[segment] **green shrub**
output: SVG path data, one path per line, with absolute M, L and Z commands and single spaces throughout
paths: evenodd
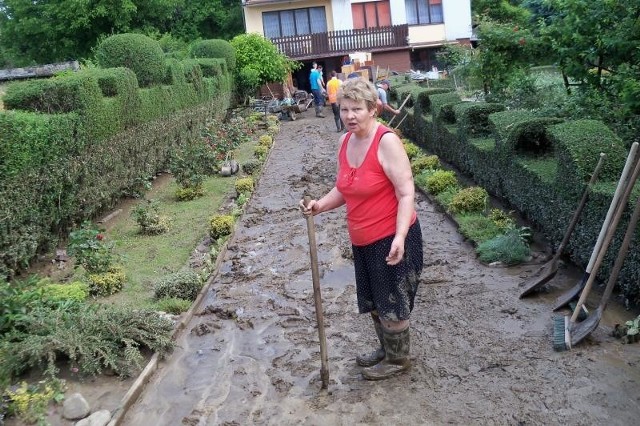
M 143 200 L 132 209 L 131 215 L 139 226 L 141 234 L 152 235 L 156 235 L 164 233 L 168 231 L 170 223 L 168 217 L 159 215 L 159 205 L 157 201 L 153 200 Z
M 411 165 L 412 173 L 415 175 L 419 174 L 425 170 L 436 170 L 441 168 L 441 164 L 437 155 L 430 155 L 428 156 L 420 156 L 415 158 L 411 161 Z
M 500 229 L 504 231 L 508 229 L 512 229 L 516 226 L 516 222 L 511 215 L 511 212 L 506 212 L 500 209 L 495 208 L 490 210 L 488 216 L 498 227 Z
M 116 293 L 122 290 L 126 277 L 124 270 L 121 266 L 111 266 L 107 271 L 87 274 L 87 279 L 89 282 L 89 290 L 92 296 L 108 296 Z
M 273 139 L 271 135 L 265 134 L 263 135 L 261 135 L 259 139 L 259 145 L 268 147 L 269 148 L 271 147 L 273 143 Z
M 416 145 L 412 143 L 408 140 L 404 139 L 402 140 L 405 151 L 406 152 L 409 159 L 409 160 L 413 160 L 421 154 L 421 148 Z
M 213 239 L 216 239 L 230 235 L 232 233 L 235 221 L 233 216 L 229 215 L 216 215 L 211 218 L 210 223 L 210 234 Z
M 106 367 L 121 376 L 128 376 L 138 371 L 144 359 L 141 350 L 146 349 L 156 352 L 162 356 L 166 355 L 174 346 L 171 336 L 173 325 L 170 320 L 151 311 L 110 305 L 81 303 L 73 305 L 63 305 L 57 309 L 37 308 L 20 320 L 17 329 L 0 341 L 0 380 L 15 377 L 32 367 L 40 367 L 49 375 L 55 375 L 59 368 L 63 366 L 77 368 L 80 375 L 93 375 L 101 373 Z
M 444 209 L 448 211 L 451 203 L 455 195 L 458 193 L 459 189 L 456 185 L 455 187 L 451 187 L 446 189 L 435 196 L 437 201 Z
M 206 176 L 216 174 L 218 161 L 216 157 L 216 152 L 212 147 L 206 138 L 194 138 L 188 140 L 176 147 L 171 154 L 170 161 L 170 169 L 178 185 L 182 188 L 197 188 L 201 187 Z
M 41 294 L 37 290 L 40 279 L 35 275 L 23 280 L 15 280 L 10 283 L 0 278 L 0 336 L 14 328 L 19 321 L 28 315 L 29 312 L 33 307 L 38 305 L 42 299 Z
M 69 255 L 75 257 L 75 266 L 81 266 L 89 273 L 100 273 L 108 271 L 114 260 L 113 247 L 113 243 L 107 242 L 105 234 L 95 227 L 92 223 L 87 221 L 82 224 L 80 228 L 70 233 L 67 251 Z
M 201 183 L 199 185 L 192 187 L 187 187 L 183 188 L 181 187 L 176 190 L 175 196 L 178 201 L 189 201 L 204 195 L 204 189 Z
M 450 212 L 454 214 L 465 213 L 481 212 L 485 210 L 488 202 L 488 193 L 484 188 L 478 187 L 468 187 L 457 192 L 449 205 Z
M 85 282 L 76 281 L 75 282 L 63 284 L 55 283 L 51 283 L 43 285 L 43 298 L 49 301 L 55 302 L 74 301 L 81 302 L 85 300 L 89 294 L 89 287 Z
M 156 302 L 156 306 L 159 311 L 165 312 L 176 315 L 180 314 L 187 311 L 191 306 L 192 302 L 181 298 L 173 297 L 169 297 L 167 298 L 162 298 Z
M 478 244 L 491 239 L 501 234 L 502 232 L 491 219 L 480 213 L 473 213 L 469 214 L 464 214 L 456 216 L 456 220 L 459 226 L 459 230 L 461 234 L 470 240 Z
M 140 34 L 125 33 L 111 36 L 103 40 L 98 46 L 96 50 L 96 59 L 99 65 L 103 68 L 125 67 L 131 69 L 136 75 L 140 86 L 145 87 L 162 82 L 165 75 L 165 56 L 158 42 L 144 35 Z
M 250 193 L 253 191 L 254 187 L 254 182 L 252 177 L 243 177 L 245 178 L 240 178 L 236 180 L 235 185 L 235 189 L 237 193 L 237 194 Z
M 479 244 L 476 250 L 482 262 L 487 263 L 500 262 L 509 266 L 518 264 L 524 261 L 530 254 L 529 246 L 522 240 L 518 230 L 511 230 L 504 234 L 500 235 L 494 238 Z
M 167 275 L 154 284 L 154 294 L 156 299 L 173 298 L 178 298 L 191 301 L 195 300 L 203 285 L 202 281 L 198 274 L 193 269 L 182 269 L 180 271 Z
M 0 394 L 0 400 L 7 397 L 9 415 L 13 415 L 27 424 L 47 424 L 46 419 L 50 403 L 56 403 L 61 401 L 64 397 L 65 386 L 63 380 L 47 378 L 45 380 L 30 384 L 23 380 L 18 388 L 14 386 L 6 390 L 6 394 Z M 2 403 L 0 403 L 0 419 L 2 419 L 3 409 Z
M 453 171 L 437 170 L 426 179 L 426 189 L 430 194 L 436 195 L 445 190 L 449 188 L 458 186 L 457 178 Z
M 190 55 L 194 58 L 222 58 L 226 60 L 228 69 L 230 72 L 236 69 L 236 56 L 235 49 L 228 41 L 220 39 L 210 39 L 208 40 L 201 40 L 193 43 L 190 48 Z
M 269 147 L 261 145 L 257 145 L 254 149 L 254 157 L 260 160 L 265 160 L 269 151 Z
M 242 169 L 245 174 L 252 175 L 258 171 L 260 171 L 259 170 L 261 166 L 261 162 L 257 160 L 249 160 L 242 164 Z

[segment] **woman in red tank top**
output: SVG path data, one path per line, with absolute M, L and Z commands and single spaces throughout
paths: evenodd
M 300 202 L 303 213 L 315 215 L 346 204 L 348 230 L 353 250 L 359 313 L 370 313 L 381 346 L 373 352 L 357 356 L 355 362 L 364 367 L 362 375 L 369 380 L 385 379 L 409 369 L 409 319 L 413 306 L 423 262 L 422 237 L 415 209 L 413 178 L 410 163 L 401 141 L 394 132 L 377 122 L 376 115 L 377 89 L 365 79 L 351 79 L 342 85 L 339 96 L 341 118 L 348 132 L 341 137 L 336 184 L 327 194 L 318 200 L 311 200 L 306 206 Z

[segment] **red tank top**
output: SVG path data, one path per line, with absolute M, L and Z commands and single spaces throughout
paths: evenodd
M 396 233 L 396 220 L 398 208 L 398 202 L 392 182 L 388 178 L 378 160 L 378 149 L 382 136 L 392 130 L 379 124 L 376 133 L 363 162 L 358 168 L 351 167 L 348 162 L 346 152 L 351 133 L 347 133 L 339 153 L 338 161 L 339 165 L 336 186 L 344 198 L 346 205 L 348 229 L 351 241 L 355 246 L 364 246 Z M 415 213 L 411 222 L 415 222 Z

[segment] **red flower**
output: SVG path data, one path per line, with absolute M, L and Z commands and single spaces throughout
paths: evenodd
M 96 235 L 96 239 L 100 241 L 102 241 L 104 239 L 104 235 L 100 233 Z
M 521 46 L 523 46 L 527 43 L 526 42 L 525 38 L 520 38 L 518 42 Z

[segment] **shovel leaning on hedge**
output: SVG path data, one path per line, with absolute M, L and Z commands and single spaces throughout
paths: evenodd
M 607 154 L 601 153 L 599 159 L 588 184 L 583 193 L 582 197 L 578 206 L 565 233 L 564 237 L 552 259 L 544 265 L 531 277 L 520 285 L 524 288 L 520 295 L 520 298 L 527 296 L 545 284 L 555 276 L 558 270 L 560 258 L 569 241 L 573 231 L 579 219 L 589 194 L 591 188 L 595 182 L 605 159 Z
M 603 247 L 603 241 L 619 203 L 634 163 L 639 144 L 635 141 L 631 147 L 613 197 L 595 245 L 592 252 L 589 262 L 581 279 L 578 283 L 557 298 L 553 307 L 554 311 L 563 307 L 578 297 L 593 272 L 594 265 L 599 253 L 603 248 L 606 251 L 606 245 Z
M 601 249 L 598 254 L 593 266 L 593 271 L 583 288 L 575 309 L 571 316 L 559 317 L 554 317 L 553 322 L 553 332 L 554 330 L 553 343 L 554 349 L 559 351 L 564 350 L 571 349 L 573 343 L 577 343 L 589 333 L 584 330 L 577 334 L 576 324 L 578 319 L 578 315 L 581 311 L 591 290 L 595 277 L 604 258 L 608 248 L 616 232 L 617 226 L 621 218 L 634 186 L 640 175 L 640 161 L 637 161 L 632 174 L 625 186 L 622 196 L 611 223 L 611 227 L 607 231 Z M 606 290 L 599 307 L 600 315 L 606 304 L 604 300 L 604 296 L 609 297 L 619 271 L 614 268 L 621 267 L 631 239 L 635 231 L 635 226 L 637 222 L 638 206 L 636 206 L 629 225 L 622 245 L 612 271 L 614 278 L 614 282 L 610 279 L 607 285 L 609 296 Z M 573 335 L 574 333 L 581 339 L 575 339 Z
M 316 242 L 315 233 L 315 227 L 313 215 L 309 214 L 306 218 L 309 242 L 311 267 L 314 295 L 314 300 L 320 344 L 321 366 L 320 374 L 322 383 L 322 389 L 327 389 L 329 380 L 328 359 L 326 345 L 326 337 L 324 327 L 324 323 L 320 285 Z M 307 206 L 311 199 L 308 195 L 304 195 L 304 205 Z

